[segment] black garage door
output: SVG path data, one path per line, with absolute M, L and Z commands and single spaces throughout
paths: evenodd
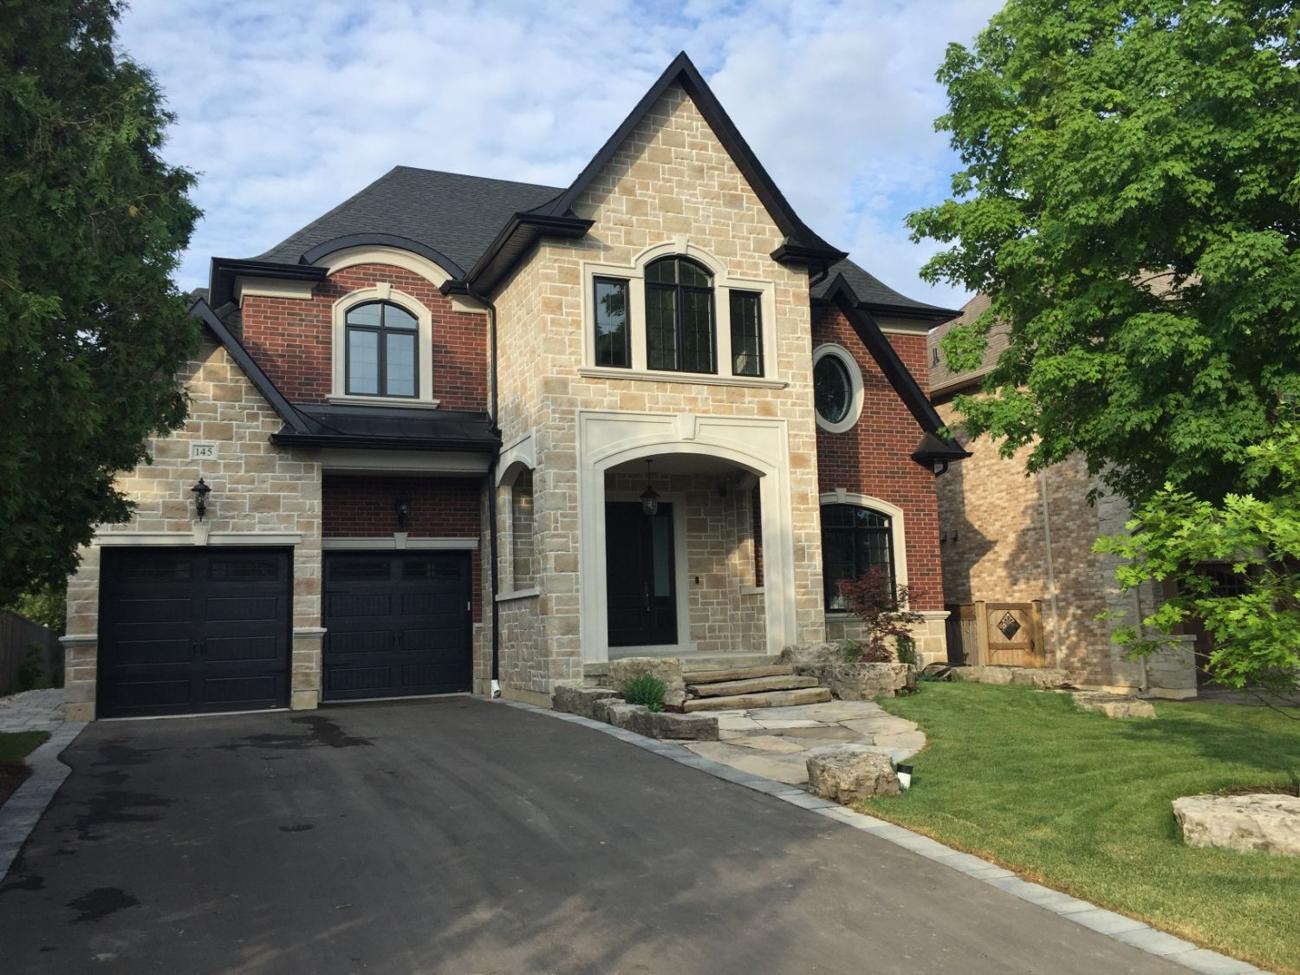
M 287 705 L 290 650 L 291 570 L 289 551 L 277 549 L 106 549 L 102 555 L 98 711 L 104 717 L 257 709 Z
M 468 553 L 328 554 L 325 560 L 325 601 L 324 698 L 338 700 L 469 691 L 471 684 L 471 573 Z

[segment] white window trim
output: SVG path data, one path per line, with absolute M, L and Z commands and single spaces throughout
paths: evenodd
M 433 376 L 432 369 L 432 311 L 414 297 L 395 288 L 391 284 L 382 282 L 370 287 L 351 292 L 334 302 L 332 314 L 332 393 L 327 399 L 332 402 L 352 403 L 396 407 L 410 407 L 437 408 L 439 401 L 432 397 Z M 417 318 L 417 371 L 419 396 L 412 398 L 346 394 L 346 316 L 348 311 L 357 305 L 373 301 L 391 302 Z
M 845 504 L 874 510 L 890 517 L 891 538 L 893 554 L 895 586 L 903 587 L 908 586 L 908 570 L 906 548 L 905 515 L 901 508 L 882 499 L 841 489 L 820 493 L 819 508 L 829 505 Z M 827 618 L 842 618 L 852 615 L 846 611 L 826 609 Z
M 730 276 L 725 264 L 709 252 L 683 237 L 645 249 L 628 265 L 582 262 L 583 299 L 584 364 L 579 373 L 588 378 L 623 378 L 641 381 L 670 381 L 725 385 L 783 388 L 787 384 L 780 378 L 776 356 L 776 290 L 774 282 Z M 713 276 L 716 373 L 701 373 L 648 369 L 645 309 L 645 269 L 653 260 L 676 255 L 687 257 L 705 266 Z M 631 364 L 629 368 L 597 366 L 595 358 L 594 280 L 598 277 L 622 279 L 628 282 L 628 313 L 631 347 Z M 760 293 L 764 376 L 758 377 L 734 375 L 731 342 L 730 290 Z
M 840 360 L 849 377 L 851 388 L 851 397 L 850 408 L 844 419 L 835 424 L 826 420 L 814 408 L 814 413 L 817 426 L 824 431 L 837 434 L 847 432 L 856 425 L 861 416 L 864 399 L 864 385 L 861 371 L 852 354 L 844 347 L 835 343 L 826 343 L 817 347 L 813 353 L 812 363 L 814 370 L 821 359 L 829 355 Z

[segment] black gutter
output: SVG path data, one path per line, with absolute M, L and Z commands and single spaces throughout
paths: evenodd
M 241 276 L 286 280 L 317 282 L 327 278 L 326 268 L 299 264 L 289 264 L 257 260 L 213 257 L 210 264 L 209 300 L 213 306 L 220 307 L 233 299 L 235 278 Z
M 566 239 L 576 239 L 584 237 L 595 221 L 574 216 L 556 216 L 517 211 L 511 218 L 461 281 L 447 283 L 465 288 L 464 293 L 472 297 L 493 290 L 515 263 L 536 241 L 545 236 Z
M 491 430 L 497 439 L 497 447 L 492 456 L 487 478 L 487 492 L 489 531 L 491 612 L 492 616 L 491 649 L 491 680 L 499 681 L 500 636 L 499 589 L 499 554 L 496 485 L 501 431 L 498 420 L 499 403 L 498 388 L 498 344 L 497 311 L 494 303 L 484 295 L 478 292 L 466 281 L 449 280 L 439 289 L 445 294 L 463 294 L 483 304 L 488 309 L 490 357 L 490 394 L 489 411 Z
M 414 450 L 437 450 L 470 453 L 494 453 L 499 450 L 499 442 L 486 440 L 473 441 L 444 438 L 412 438 L 288 431 L 282 430 L 270 436 L 271 443 L 282 446 L 307 447 L 351 447 L 375 449 Z

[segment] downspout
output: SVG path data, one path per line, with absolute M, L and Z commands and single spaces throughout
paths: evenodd
M 1038 474 L 1044 529 L 1046 579 L 1050 598 L 1055 663 L 1059 668 L 1061 661 L 1061 638 L 1058 608 L 1058 596 L 1054 574 L 1054 563 L 1050 519 L 1050 512 L 1045 469 Z
M 488 474 L 487 495 L 488 502 L 491 611 L 491 684 L 490 696 L 494 698 L 500 695 L 499 673 L 500 635 L 499 605 L 497 598 L 499 591 L 497 494 L 496 485 L 499 454 L 499 448 L 493 455 Z M 466 283 L 464 287 L 467 295 L 485 306 L 488 310 L 490 358 L 489 369 L 490 397 L 489 412 L 492 432 L 500 439 L 501 432 L 498 419 L 499 404 L 498 393 L 498 353 L 497 312 L 493 302 Z

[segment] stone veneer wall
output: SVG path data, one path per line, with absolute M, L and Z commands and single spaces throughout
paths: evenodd
M 783 240 L 779 230 L 685 92 L 675 86 L 652 108 L 574 209 L 595 222 L 586 238 L 578 241 L 543 241 L 495 295 L 502 350 L 499 372 L 502 440 L 507 448 L 531 435 L 537 465 L 534 478 L 535 532 L 541 593 L 531 623 L 519 618 L 510 653 L 520 659 L 507 689 L 547 695 L 556 680 L 582 678 L 579 620 L 577 456 L 577 413 L 579 409 L 783 418 L 787 424 L 791 483 L 796 614 L 799 640 L 812 642 L 822 638 L 820 533 L 817 509 L 816 443 L 811 384 L 811 342 L 807 271 L 774 263 L 769 256 Z M 683 239 L 717 257 L 734 276 L 774 283 L 776 348 L 765 350 L 773 372 L 790 383 L 781 389 L 581 376 L 585 346 L 583 261 L 629 264 L 646 248 Z
M 662 495 L 681 495 L 681 501 L 674 506 L 674 520 L 685 518 L 687 559 L 686 576 L 691 641 L 699 653 L 762 653 L 765 646 L 764 594 L 755 590 L 750 492 L 737 489 L 736 476 L 694 474 L 652 475 L 608 472 L 606 476 L 606 490 L 636 497 L 649 483 Z
M 301 533 L 301 540 L 293 548 L 293 628 L 291 703 L 294 708 L 314 708 L 319 701 L 321 638 L 321 482 L 319 465 L 271 445 L 267 438 L 284 425 L 220 346 L 205 334 L 198 354 L 181 372 L 192 402 L 185 427 L 149 445 L 154 461 L 118 478 L 118 485 L 138 505 L 130 523 L 100 526 L 99 537 L 146 532 L 186 535 L 198 542 L 221 533 Z M 81 566 L 68 582 L 65 705 L 70 720 L 94 718 L 101 544 L 97 541 L 83 551 Z M 194 519 L 191 487 L 201 475 L 212 488 L 208 513 L 200 527 Z M 192 440 L 216 442 L 216 460 L 189 460 Z

